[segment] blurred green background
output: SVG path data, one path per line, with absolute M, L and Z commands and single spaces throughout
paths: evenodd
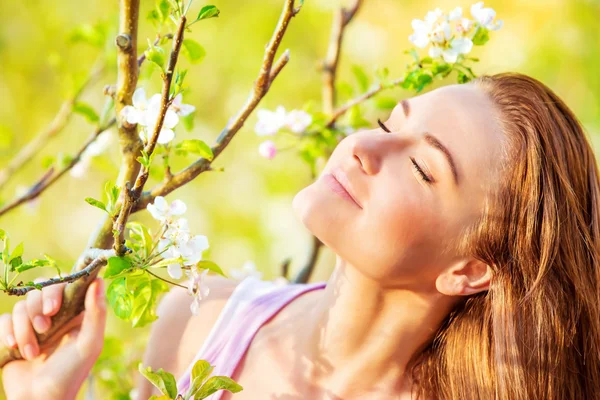
M 293 276 L 307 259 L 311 237 L 292 212 L 291 201 L 295 193 L 311 181 L 310 170 L 292 150 L 282 152 L 270 161 L 260 157 L 256 148 L 262 140 L 252 132 L 257 117 L 253 115 L 214 165 L 226 171 L 205 173 L 167 198 L 186 201 L 190 226 L 195 233 L 207 235 L 212 246 L 207 256 L 226 270 L 241 267 L 246 260 L 253 260 L 267 279 L 279 275 L 282 261 L 290 256 Z M 52 119 L 73 84 L 91 68 L 101 51 L 95 47 L 70 41 L 77 26 L 102 22 L 116 30 L 119 2 L 59 0 L 53 2 L 34 0 L 23 2 L 1 2 L 0 17 L 0 169 Z M 476 74 L 516 71 L 534 76 L 553 88 L 578 115 L 595 144 L 600 143 L 600 2 L 596 0 L 533 0 L 526 2 L 499 0 L 484 4 L 497 10 L 497 18 L 504 20 L 504 28 L 492 33 L 490 42 L 470 53 L 482 61 L 472 66 Z M 196 106 L 195 127 L 189 132 L 179 125 L 176 139 L 201 138 L 211 145 L 222 128 L 245 101 L 259 69 L 264 50 L 280 12 L 283 0 L 216 0 L 212 3 L 222 11 L 219 18 L 197 24 L 190 35 L 204 46 L 208 54 L 201 64 L 191 66 L 186 79 L 190 88 L 183 101 Z M 88 196 L 100 198 L 105 180 L 116 178 L 118 156 L 116 136 L 112 131 L 113 148 L 95 159 L 84 178 L 65 177 L 33 204 L 26 205 L 0 218 L 0 227 L 10 234 L 13 245 L 25 241 L 25 259 L 37 258 L 46 253 L 57 259 L 66 272 L 83 249 L 102 214 L 82 200 Z M 352 82 L 351 65 L 360 65 L 371 75 L 377 66 L 388 66 L 392 78 L 401 76 L 411 58 L 402 52 L 409 48 L 410 21 L 437 7 L 447 11 L 460 5 L 468 18 L 471 2 L 439 0 L 367 0 L 346 32 L 339 71 L 339 82 Z M 280 104 L 289 109 L 300 108 L 310 99 L 320 108 L 321 80 L 317 64 L 327 49 L 332 10 L 345 2 L 326 0 L 306 0 L 302 12 L 292 21 L 280 49 L 290 48 L 291 60 L 259 107 L 273 109 Z M 42 160 L 49 155 L 74 153 L 93 128 L 81 115 L 74 115 L 66 128 L 0 192 L 1 201 L 8 201 L 24 186 L 33 184 L 42 174 Z M 116 72 L 113 51 L 103 77 L 86 91 L 82 99 L 99 110 L 103 103 L 102 87 L 115 82 Z M 146 38 L 154 38 L 154 28 L 144 20 L 155 1 L 142 0 L 139 48 L 145 49 Z M 334 261 L 334 255 L 325 249 L 312 280 L 326 280 Z M 158 91 L 160 80 L 157 73 L 139 83 L 150 95 Z M 126 323 L 110 317 L 108 336 L 130 331 Z M 9 312 L 16 299 L 0 294 L 0 312 Z M 193 161 L 193 156 L 173 162 L 176 171 Z M 405 90 L 389 92 L 397 99 L 414 95 Z M 134 217 L 155 226 L 145 212 Z M 192 16 L 206 2 L 194 2 Z M 147 328 L 133 332 L 137 336 L 146 337 Z M 436 85 L 453 83 L 452 76 Z

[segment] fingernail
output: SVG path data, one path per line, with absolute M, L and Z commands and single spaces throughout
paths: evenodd
M 41 333 L 45 332 L 50 326 L 50 324 L 48 320 L 48 318 L 41 316 L 37 315 L 39 316 L 34 317 L 33 322 L 34 329 L 38 332 Z
M 54 309 L 56 303 L 55 300 L 49 299 L 45 301 L 44 300 L 43 309 L 43 313 L 46 314 L 46 315 L 51 313 Z
M 34 348 L 31 344 L 27 344 L 24 348 L 24 355 L 27 360 L 31 360 L 35 358 L 37 356 L 36 352 Z
M 13 335 L 12 334 L 8 334 L 5 338 L 5 341 L 8 347 L 11 348 L 15 347 L 16 343 L 16 341 Z

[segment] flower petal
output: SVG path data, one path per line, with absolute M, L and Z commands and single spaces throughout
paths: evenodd
M 168 109 L 165 115 L 165 117 L 163 123 L 163 129 L 166 128 L 171 129 L 175 127 L 178 124 L 179 120 L 177 113 L 170 109 Z
M 196 107 L 192 105 L 186 104 L 182 104 L 179 106 L 179 110 L 178 114 L 183 117 L 184 117 L 192 113 L 196 110 Z
M 429 43 L 429 39 L 428 35 L 420 32 L 416 32 L 409 36 L 409 41 L 419 48 L 423 48 L 427 46 Z
M 171 129 L 167 129 L 163 128 L 160 133 L 158 138 L 157 141 L 158 144 L 166 144 L 170 142 L 174 139 L 175 135 L 174 131 Z
M 146 93 L 144 88 L 137 88 L 134 93 L 132 99 L 133 106 L 138 109 L 142 110 L 146 108 L 147 104 Z
M 181 278 L 183 274 L 182 269 L 180 264 L 171 264 L 167 266 L 167 271 L 170 277 L 177 280 Z
M 172 202 L 170 206 L 170 214 L 173 215 L 181 215 L 185 213 L 187 209 L 187 208 L 186 204 L 182 201 L 177 199 Z M 187 220 L 183 219 L 181 219 L 183 225 L 187 226 Z
M 457 38 L 452 41 L 451 48 L 457 52 L 459 54 L 467 54 L 471 51 L 473 47 L 473 43 L 471 39 L 464 37 L 466 38 Z
M 442 52 L 442 56 L 444 60 L 448 63 L 454 63 L 457 61 L 458 53 L 456 50 L 452 49 L 446 49 Z

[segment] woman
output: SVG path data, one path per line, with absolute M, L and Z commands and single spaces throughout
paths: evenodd
M 195 356 L 224 364 L 244 389 L 234 399 L 600 399 L 600 272 L 597 253 L 600 247 L 599 184 L 596 160 L 578 120 L 556 94 L 536 80 L 518 73 L 481 77 L 472 83 L 444 87 L 400 103 L 379 127 L 347 136 L 336 148 L 319 179 L 297 194 L 292 205 L 304 224 L 338 256 L 335 269 L 327 284 L 277 286 L 249 278 L 236 287 L 228 280 L 212 278 L 210 297 L 201 307 L 200 318 L 188 318 L 189 298 L 175 289 L 161 302 L 159 320 L 154 326 L 144 363 L 182 374 L 180 389 L 186 387 L 185 369 Z M 33 330 L 46 327 L 39 323 L 54 312 L 60 302 L 59 289 L 31 293 L 0 325 L 2 336 L 15 335 L 11 343 L 27 353 L 27 346 L 34 346 L 32 360 L 9 363 L 3 375 L 9 399 L 35 398 L 37 382 L 51 381 L 55 385 L 44 393 L 44 399 L 72 398 L 97 356 L 105 316 L 100 284 L 94 284 L 88 294 L 88 306 L 79 335 L 68 340 L 46 360 L 37 356 Z M 149 384 L 140 384 L 140 399 L 151 395 Z M 211 398 L 230 399 L 232 394 L 220 392 Z M 69 374 L 48 365 L 64 365 Z

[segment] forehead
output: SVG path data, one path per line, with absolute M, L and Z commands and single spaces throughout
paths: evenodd
M 404 116 L 403 105 L 399 104 L 392 112 L 392 119 L 399 121 L 399 125 L 414 133 L 427 132 L 439 139 L 448 149 L 452 155 L 457 167 L 460 185 L 470 190 L 476 185 L 484 187 L 486 182 L 493 179 L 495 173 L 499 168 L 502 149 L 503 135 L 496 117 L 496 111 L 491 101 L 483 91 L 474 85 L 468 84 L 446 86 L 418 96 L 408 99 L 409 111 L 408 117 Z

